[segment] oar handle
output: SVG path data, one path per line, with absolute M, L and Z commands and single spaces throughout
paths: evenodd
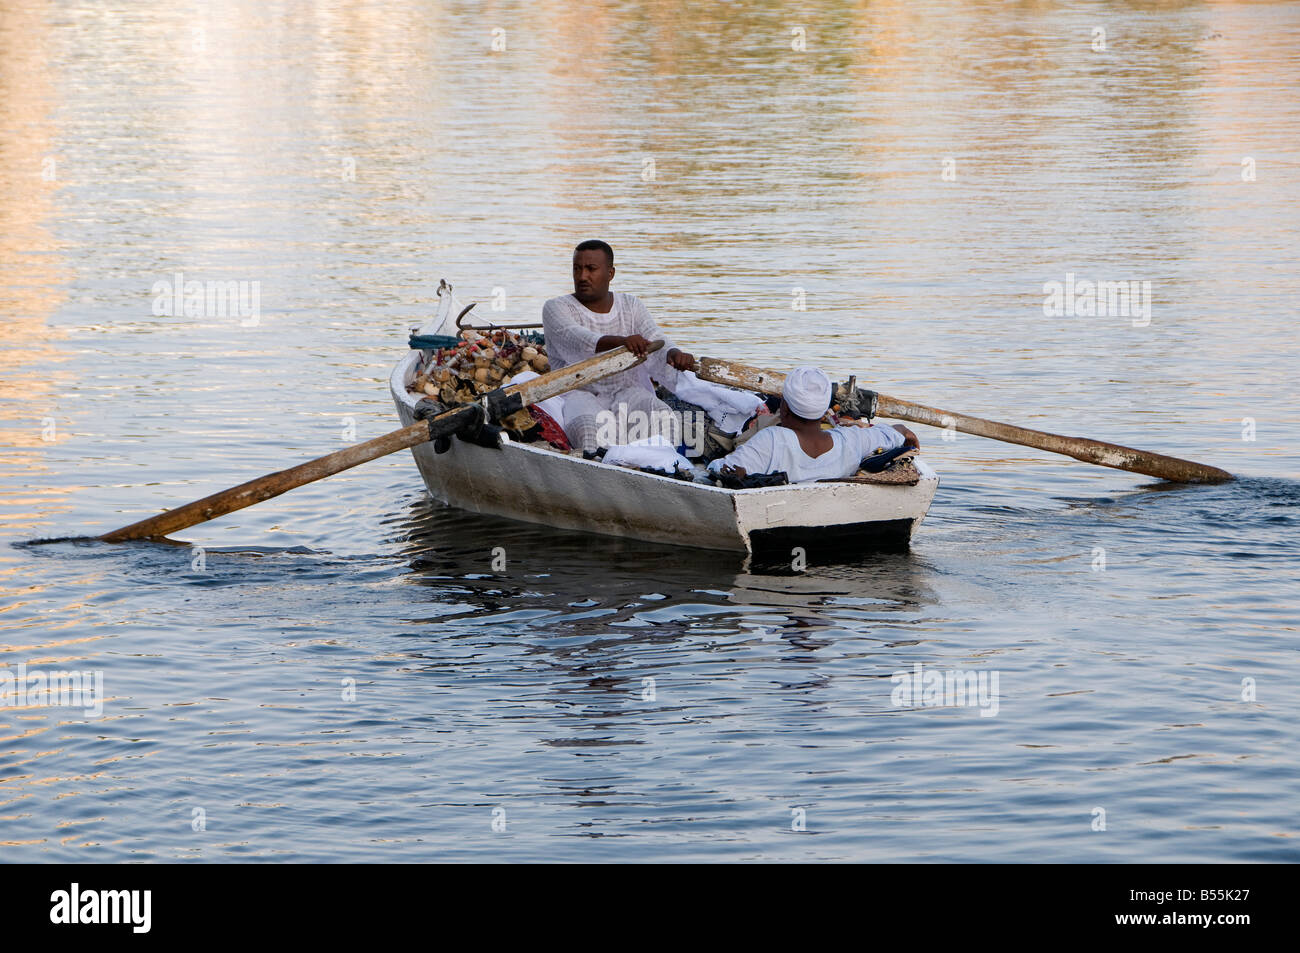
M 635 356 L 623 345 L 600 352 L 586 360 L 505 388 L 499 388 L 483 396 L 482 404 L 492 419 L 502 419 L 527 406 L 564 392 L 582 387 L 591 382 L 643 363 L 647 357 L 664 347 L 665 342 L 661 339 L 649 343 L 645 356 Z
M 1085 462 L 1144 474 L 1179 483 L 1220 483 L 1234 479 L 1233 475 L 1222 469 L 1178 458 L 1085 438 L 1069 437 L 997 422 L 917 404 L 880 394 L 876 400 L 879 415 L 952 430 L 1065 455 Z M 785 378 L 783 373 L 703 356 L 698 362 L 697 376 L 705 380 L 778 396 L 783 390 Z

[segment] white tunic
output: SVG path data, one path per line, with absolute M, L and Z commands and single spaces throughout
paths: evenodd
M 856 473 L 863 458 L 873 454 L 877 448 L 886 451 L 901 446 L 906 438 L 892 427 L 877 425 L 866 427 L 850 426 L 834 427 L 829 432 L 833 440 L 832 448 L 819 456 L 811 457 L 802 450 L 796 433 L 788 427 L 776 425 L 764 428 L 727 456 L 711 461 L 709 470 L 716 470 L 724 466 L 742 466 L 750 476 L 785 470 L 791 483 L 825 479 L 842 479 Z
M 584 306 L 571 294 L 552 298 L 544 304 L 542 317 L 547 355 L 554 370 L 594 357 L 597 340 L 606 335 L 628 336 L 637 333 L 651 342 L 665 337 L 642 302 L 630 293 L 614 292 L 614 303 L 608 315 L 594 312 Z M 599 380 L 582 389 L 599 397 L 608 398 L 628 386 L 653 392 L 652 377 L 672 391 L 678 372 L 666 364 L 667 351 L 674 345 L 666 341 L 665 346 L 640 365 Z

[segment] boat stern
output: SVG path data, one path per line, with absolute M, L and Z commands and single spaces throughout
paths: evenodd
M 938 487 L 938 475 L 920 459 L 914 460 L 921 478 L 914 486 L 847 483 L 811 483 L 738 491 L 733 496 L 737 522 L 754 556 L 787 561 L 801 555 L 810 562 L 837 561 L 855 553 L 875 551 L 899 551 L 907 549 L 913 534 L 924 520 Z

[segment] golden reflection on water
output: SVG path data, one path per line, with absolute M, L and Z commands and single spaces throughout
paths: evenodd
M 56 130 L 50 118 L 57 105 L 55 62 L 48 25 L 52 4 L 32 3 L 16 7 L 7 3 L 0 17 L 0 173 L 0 449 L 0 519 L 16 529 L 48 524 L 50 515 L 67 507 L 59 501 L 73 488 L 56 486 L 60 482 L 47 466 L 42 450 L 67 438 L 67 415 L 60 410 L 57 393 L 71 375 L 57 366 L 69 359 L 60 346 L 63 335 L 46 324 L 66 298 L 65 286 L 70 276 L 51 228 L 61 176 L 68 172 L 55 145 Z

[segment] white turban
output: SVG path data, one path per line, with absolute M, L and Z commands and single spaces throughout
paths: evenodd
M 816 366 L 805 365 L 794 368 L 786 377 L 782 395 L 792 413 L 802 418 L 820 421 L 829 408 L 832 394 L 832 384 L 826 373 Z

